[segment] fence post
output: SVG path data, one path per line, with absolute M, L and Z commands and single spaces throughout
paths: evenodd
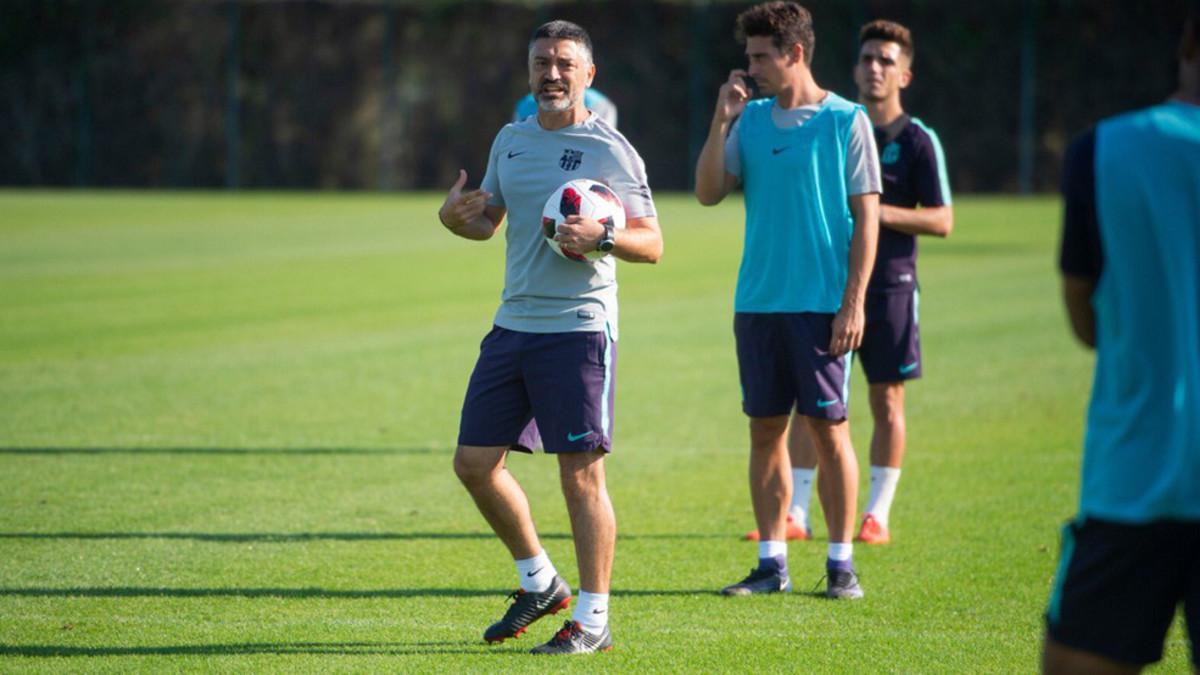
M 240 186 L 240 43 L 241 39 L 240 8 L 238 0 L 228 0 L 226 7 L 227 29 L 226 81 L 225 127 L 226 145 L 226 188 L 237 190 Z
M 79 62 L 75 76 L 75 95 L 77 107 L 76 124 L 75 172 L 75 186 L 86 187 L 92 183 L 92 170 L 94 163 L 94 150 L 92 128 L 93 105 L 90 86 L 92 53 L 94 49 L 94 27 L 97 17 L 96 2 L 87 0 L 82 7 L 83 19 L 79 28 L 81 41 Z
M 399 114 L 397 102 L 397 61 L 395 52 L 397 24 L 397 10 L 395 2 L 387 2 L 384 7 L 385 19 L 382 60 L 383 85 L 382 109 L 379 129 L 380 145 L 378 190 L 383 191 L 395 190 L 395 163 L 397 156 L 397 115 Z
M 690 31 L 689 52 L 690 63 L 688 89 L 689 104 L 688 151 L 688 166 L 686 170 L 688 190 L 694 189 L 695 174 L 694 169 L 707 136 L 711 117 L 712 93 L 706 89 L 709 85 L 710 59 L 710 44 L 708 35 L 709 7 L 708 0 L 696 0 L 691 4 L 689 26 Z
M 1030 195 L 1034 189 L 1034 168 L 1036 145 L 1035 112 L 1036 94 L 1036 16 L 1038 0 L 1025 0 L 1022 21 L 1020 91 L 1019 100 L 1019 189 L 1021 194 Z

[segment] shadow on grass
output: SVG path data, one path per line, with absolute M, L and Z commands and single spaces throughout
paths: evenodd
M 305 599 L 396 599 L 430 597 L 470 598 L 479 597 L 502 597 L 511 593 L 511 589 L 429 588 L 373 589 L 328 589 L 315 587 L 297 588 L 264 587 L 258 588 L 192 588 L 115 586 L 111 587 L 0 587 L 0 597 L 42 597 L 87 598 L 95 597 L 196 598 L 219 597 Z M 714 589 L 690 590 L 614 589 L 611 595 L 620 597 L 684 596 L 715 594 Z
M 282 543 L 329 540 L 334 541 L 440 540 L 481 540 L 494 539 L 495 535 L 488 533 L 412 532 L 308 532 L 286 533 L 221 533 L 183 532 L 0 532 L 0 539 L 56 540 L 127 540 L 152 539 L 185 540 L 232 543 Z M 546 539 L 570 539 L 568 534 L 550 534 L 541 536 Z
M 0 587 L 0 596 L 35 597 L 158 597 L 171 598 L 216 597 L 308 599 L 312 598 L 333 599 L 413 598 L 422 597 L 484 597 L 503 596 L 510 593 L 511 589 L 496 590 L 448 588 L 376 589 L 365 590 L 353 589 L 328 589 L 316 587 L 298 588 L 279 588 L 275 587 L 245 588 L 234 587 L 222 588 L 116 587 Z
M 449 448 L 439 449 L 424 447 L 395 448 L 241 448 L 203 447 L 0 447 L 0 455 L 101 455 L 118 454 L 141 455 L 241 455 L 249 456 L 268 455 L 409 455 L 452 454 L 453 450 Z
M 65 531 L 61 532 L 0 532 L 0 539 L 53 540 L 141 540 L 145 539 L 188 540 L 225 543 L 289 543 L 314 541 L 488 540 L 496 538 L 492 533 L 416 532 L 343 532 L 239 533 L 171 532 L 82 532 Z M 731 536 L 725 533 L 650 533 L 646 534 L 619 534 L 617 540 L 675 540 L 698 539 L 724 539 Z M 538 535 L 543 540 L 571 540 L 572 535 L 564 533 L 546 533 Z
M 517 650 L 491 647 L 485 644 L 470 642 L 297 642 L 293 643 L 242 643 L 185 645 L 92 647 L 59 645 L 14 645 L 0 644 L 0 656 L 51 657 L 157 656 L 192 655 L 206 656 L 271 654 L 276 655 L 302 654 L 333 655 L 414 655 L 447 654 L 497 655 L 526 654 L 526 649 Z

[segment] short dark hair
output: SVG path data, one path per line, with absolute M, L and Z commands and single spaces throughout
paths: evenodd
M 912 62 L 914 54 L 913 42 L 910 30 L 901 24 L 891 21 L 880 19 L 865 24 L 860 30 L 859 41 L 860 46 L 870 40 L 877 40 L 897 43 L 900 47 L 903 54 Z
M 544 38 L 573 41 L 578 43 L 585 49 L 588 61 L 592 62 L 593 49 L 591 40 L 586 30 L 577 24 L 563 20 L 554 20 L 543 24 L 535 29 L 529 41 L 528 50 L 532 51 L 534 42 Z
M 748 37 L 771 37 L 774 45 L 781 51 L 796 43 L 803 47 L 806 65 L 811 65 L 815 41 L 812 18 L 809 11 L 796 2 L 775 1 L 762 3 L 749 8 L 738 15 L 736 36 L 739 42 L 745 42 Z

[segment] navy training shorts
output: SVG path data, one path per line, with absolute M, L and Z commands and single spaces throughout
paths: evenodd
M 1194 665 L 1200 666 L 1197 650 L 1200 646 L 1200 521 L 1158 521 L 1146 524 L 1127 524 L 1089 518 L 1069 522 L 1063 529 L 1060 559 L 1046 617 L 1048 635 L 1057 643 L 1126 663 L 1147 664 L 1161 660 L 1164 642 L 1179 605 L 1183 605 Z
M 865 309 L 866 319 L 863 341 L 856 354 L 860 361 L 868 383 L 873 384 L 899 382 L 919 378 L 922 374 L 918 315 L 919 291 L 915 287 L 911 291 L 867 293 Z
M 825 420 L 841 420 L 847 418 L 851 353 L 836 358 L 828 353 L 834 313 L 759 313 L 735 312 L 734 327 L 744 412 L 750 417 L 769 417 L 790 414 L 793 409 L 803 415 Z
M 479 356 L 468 385 L 460 421 L 458 445 L 494 447 L 505 446 L 515 450 L 529 452 L 536 448 L 539 438 L 547 453 L 592 451 L 598 449 L 611 452 L 615 395 L 616 342 L 605 332 L 527 333 L 496 327 L 482 340 Z

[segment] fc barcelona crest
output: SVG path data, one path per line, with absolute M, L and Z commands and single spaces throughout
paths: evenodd
M 564 149 L 564 153 L 559 163 L 561 168 L 565 171 L 572 171 L 578 169 L 582 160 L 582 151 L 570 149 Z
M 898 144 L 894 142 L 890 142 L 884 149 L 882 153 L 881 160 L 881 164 L 894 164 L 900 159 L 900 148 Z

